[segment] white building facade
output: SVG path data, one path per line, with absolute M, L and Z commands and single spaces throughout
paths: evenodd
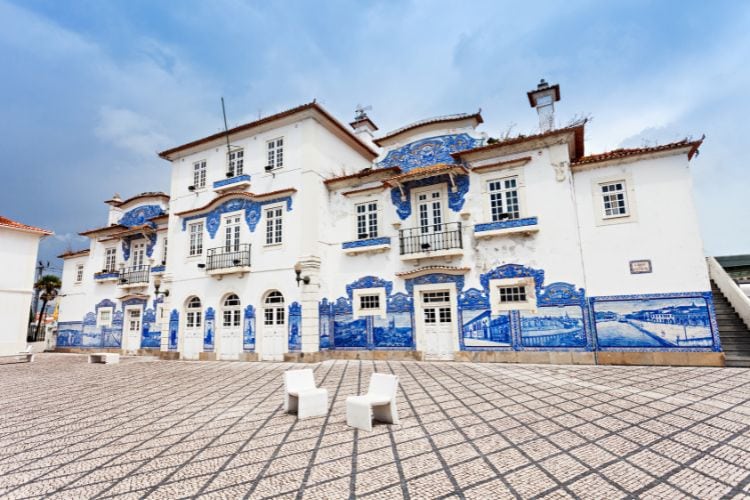
M 145 193 L 127 200 L 111 199 L 107 226 L 82 233 L 92 238 L 89 250 L 66 257 L 58 339 L 58 349 L 114 349 L 129 352 L 158 351 L 163 358 L 246 360 L 318 360 L 330 357 L 580 363 L 719 364 L 723 359 L 693 199 L 689 164 L 701 140 L 584 156 L 585 122 L 555 129 L 553 108 L 560 88 L 543 83 L 527 97 L 540 116 L 540 134 L 494 141 L 478 129 L 484 120 L 479 112 L 421 121 L 374 139 L 378 127 L 362 112 L 347 129 L 315 102 L 162 152 L 172 169 L 170 193 Z
M 36 261 L 40 239 L 53 233 L 44 229 L 26 225 L 0 216 L 0 254 L 5 266 L 0 276 L 0 322 L 3 326 L 0 330 L 0 356 L 17 354 L 26 349 L 27 330 L 33 297 Z

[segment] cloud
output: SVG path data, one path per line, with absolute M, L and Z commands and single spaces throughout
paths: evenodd
M 153 119 L 128 109 L 120 109 L 104 106 L 100 111 L 100 118 L 99 123 L 95 130 L 97 136 L 121 148 L 128 150 L 136 155 L 151 159 L 157 150 L 169 142 L 168 136 L 158 131 L 159 126 Z

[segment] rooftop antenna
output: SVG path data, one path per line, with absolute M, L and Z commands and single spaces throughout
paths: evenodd
M 364 106 L 360 104 L 359 103 L 355 109 L 355 121 L 362 120 L 367 118 L 367 111 L 372 110 L 372 105 Z
M 230 150 L 230 144 L 229 135 L 226 116 L 225 105 L 223 96 L 222 95 L 221 100 L 223 117 L 225 129 L 226 139 L 227 151 L 227 155 L 229 155 L 231 151 Z

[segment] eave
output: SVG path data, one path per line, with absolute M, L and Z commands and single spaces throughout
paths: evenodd
M 420 128 L 433 127 L 437 124 L 456 124 L 454 123 L 465 121 L 475 128 L 480 124 L 484 122 L 481 113 L 481 109 L 474 114 L 461 114 L 430 118 L 416 122 L 393 131 L 381 137 L 374 139 L 375 144 L 382 147 L 397 140 L 401 136 L 408 134 L 412 135 L 418 133 Z
M 326 186 L 329 190 L 334 190 L 343 187 L 357 185 L 361 185 L 370 182 L 380 181 L 393 176 L 402 172 L 401 168 L 395 166 L 385 168 L 375 169 L 369 168 L 356 173 L 328 179 L 323 181 Z
M 181 217 L 199 214 L 208 211 L 225 200 L 236 198 L 245 198 L 254 201 L 264 201 L 275 198 L 293 194 L 298 191 L 294 188 L 289 188 L 261 194 L 256 194 L 244 192 L 229 192 L 218 196 L 202 207 L 176 213 L 176 216 Z
M 647 158 L 655 158 L 682 154 L 686 154 L 689 162 L 699 151 L 699 149 L 705 139 L 705 135 L 696 141 L 690 141 L 687 139 L 663 145 L 643 148 L 623 148 L 599 154 L 587 156 L 579 159 L 571 164 L 571 169 L 580 171 L 588 168 L 592 168 L 635 161 Z

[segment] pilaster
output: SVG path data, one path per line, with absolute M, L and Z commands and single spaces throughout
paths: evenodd
M 299 263 L 301 268 L 301 278 L 309 278 L 309 283 L 300 282 L 301 290 L 301 312 L 302 316 L 301 321 L 301 350 L 306 353 L 319 351 L 319 311 L 320 289 L 320 275 L 321 259 L 316 256 L 306 256 L 299 259 Z

